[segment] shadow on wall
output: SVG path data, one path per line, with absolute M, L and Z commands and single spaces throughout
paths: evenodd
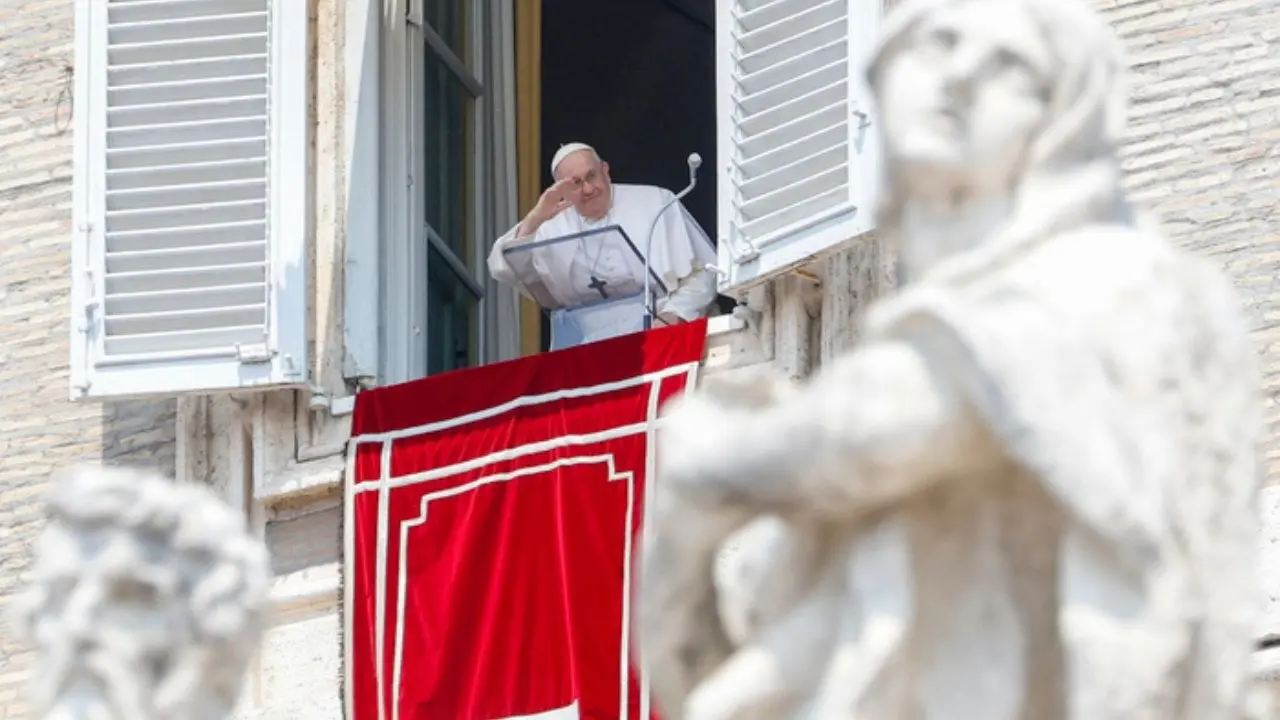
M 172 478 L 175 474 L 176 428 L 176 399 L 108 401 L 102 404 L 102 461 L 109 464 L 153 468 Z

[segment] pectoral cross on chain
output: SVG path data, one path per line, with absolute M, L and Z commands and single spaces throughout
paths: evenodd
M 607 282 L 593 275 L 591 277 L 591 283 L 588 284 L 588 287 L 598 292 L 603 299 L 607 299 L 609 296 L 605 289 L 608 284 Z

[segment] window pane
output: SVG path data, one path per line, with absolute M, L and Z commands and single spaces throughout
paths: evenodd
M 449 46 L 457 57 L 466 63 L 468 59 L 466 43 L 466 14 L 467 0 L 425 0 L 425 20 L 430 26 Z
M 466 161 L 471 156 L 469 125 L 472 100 L 461 82 L 428 47 L 425 52 L 424 101 L 425 220 L 464 262 L 471 263 L 467 221 L 470 199 L 470 177 Z
M 476 365 L 478 349 L 477 301 L 441 255 L 432 246 L 428 253 L 427 361 L 429 375 Z

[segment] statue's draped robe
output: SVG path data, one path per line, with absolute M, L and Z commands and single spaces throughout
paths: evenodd
M 869 314 L 866 341 L 901 340 L 919 347 L 965 395 L 1007 456 L 1007 464 L 989 477 L 952 477 L 902 506 L 913 560 L 915 607 L 904 609 L 907 633 L 894 676 L 872 688 L 871 717 L 956 718 L 983 720 L 1110 720 L 1116 718 L 1212 720 L 1238 717 L 1245 692 L 1257 597 L 1254 582 L 1257 409 L 1254 355 L 1234 292 L 1221 274 L 1151 235 L 1121 226 L 1094 226 L 1029 245 L 968 277 L 949 276 L 946 261 Z M 859 569 L 853 558 L 849 568 L 855 588 Z M 830 675 L 825 694 L 840 681 Z

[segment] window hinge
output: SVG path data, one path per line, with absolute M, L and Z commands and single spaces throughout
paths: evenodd
M 94 317 L 100 306 L 97 294 L 94 274 L 91 269 L 85 269 L 84 274 L 84 283 L 88 296 L 82 307 L 82 315 L 77 323 L 77 330 L 80 334 L 89 335 L 94 323 Z M 93 225 L 89 223 L 80 223 L 77 227 L 78 231 L 84 235 L 86 240 L 85 246 L 86 252 L 89 244 L 89 237 L 93 229 Z
M 237 359 L 240 363 L 247 364 L 270 363 L 277 353 L 270 349 L 264 344 L 260 344 L 244 345 L 238 344 L 235 346 Z
M 729 243 L 730 252 L 734 263 L 740 265 L 750 262 L 758 258 L 761 253 L 760 249 L 750 241 L 745 239 L 740 239 L 733 242 Z M 746 251 L 742 250 L 742 245 L 746 245 Z
M 94 316 L 99 306 L 97 299 L 92 299 L 83 304 L 83 314 L 77 325 L 77 331 L 81 334 L 87 335 L 91 332 L 94 322 Z

